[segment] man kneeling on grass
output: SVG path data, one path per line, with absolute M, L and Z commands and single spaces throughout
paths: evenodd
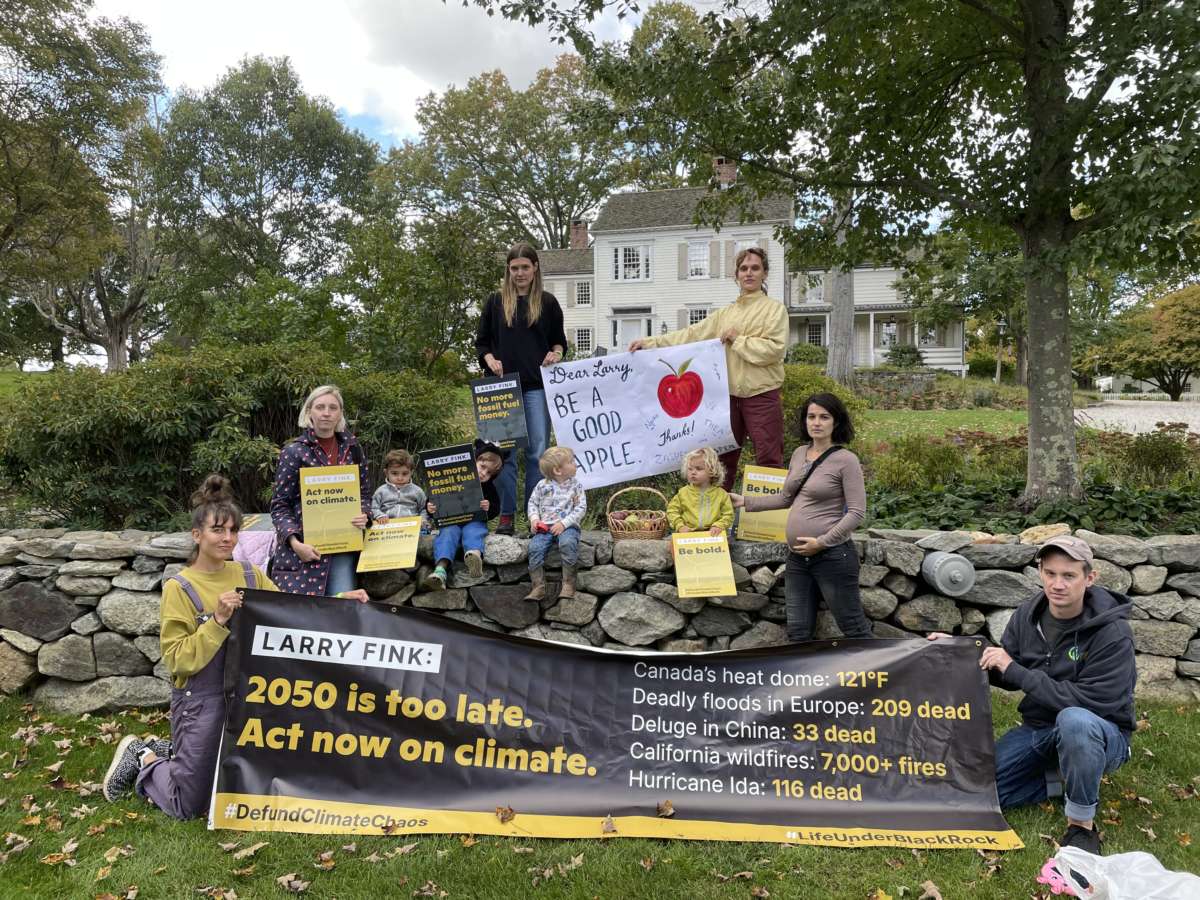
M 1132 633 L 1126 619 L 1131 604 L 1128 597 L 1095 585 L 1092 548 L 1080 538 L 1064 535 L 1044 542 L 1036 556 L 1044 589 L 1013 612 L 998 647 L 987 647 L 979 660 L 994 686 L 1026 693 L 1018 708 L 1023 722 L 996 742 L 996 779 L 1001 809 L 1040 802 L 1064 793 L 1068 828 L 1058 843 L 1099 855 L 1102 844 L 1094 823 L 1102 776 L 1123 764 L 1130 757 L 1129 739 L 1135 727 L 1133 696 L 1136 674 Z M 937 633 L 928 636 L 932 640 L 948 636 Z

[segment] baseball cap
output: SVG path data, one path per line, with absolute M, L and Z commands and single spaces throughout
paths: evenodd
M 1040 546 L 1035 555 L 1035 559 L 1040 561 L 1043 555 L 1051 548 L 1058 549 L 1073 559 L 1091 565 L 1095 562 L 1092 549 L 1083 539 L 1069 535 L 1061 535 L 1049 539 Z

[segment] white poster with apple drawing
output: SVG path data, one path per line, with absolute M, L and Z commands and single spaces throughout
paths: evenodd
M 687 451 L 710 446 L 719 454 L 735 448 L 729 417 L 729 396 L 725 349 L 718 339 L 688 344 L 627 352 L 563 363 L 541 369 L 546 397 L 557 444 L 575 450 L 581 483 L 587 490 L 678 470 Z

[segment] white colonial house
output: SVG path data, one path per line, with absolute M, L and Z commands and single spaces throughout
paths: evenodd
M 774 237 L 775 228 L 793 222 L 792 202 L 782 195 L 761 201 L 755 222 L 726 221 L 720 229 L 693 225 L 696 205 L 708 190 L 704 187 L 613 194 L 601 210 L 589 235 L 587 223 L 577 222 L 572 226 L 571 249 L 539 251 L 544 285 L 563 305 L 565 331 L 577 357 L 589 355 L 599 347 L 620 352 L 636 337 L 665 333 L 704 319 L 711 312 L 734 301 L 739 293 L 733 279 L 733 262 L 738 251 L 747 246 L 765 247 L 771 265 L 765 287 L 768 294 L 786 303 L 790 314 L 790 341 L 827 345 L 832 278 L 822 273 L 788 273 L 783 246 Z M 965 373 L 962 322 L 930 329 L 914 324 L 912 315 L 892 286 L 899 275 L 894 269 L 863 268 L 854 272 L 855 324 L 855 366 L 881 365 L 886 349 L 894 343 L 917 343 L 921 348 L 927 365 Z

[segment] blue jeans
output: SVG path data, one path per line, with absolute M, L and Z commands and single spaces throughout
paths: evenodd
M 1061 769 L 1067 817 L 1079 821 L 1093 820 L 1098 805 L 1101 776 L 1115 770 L 1129 758 L 1129 745 L 1126 737 L 1116 725 L 1081 707 L 1068 707 L 1059 712 L 1054 726 L 1041 728 L 1021 725 L 1005 733 L 996 743 L 996 781 L 1001 809 L 1040 802 L 1048 798 L 1047 774 Z
M 859 561 L 853 541 L 825 549 L 813 556 L 803 556 L 789 551 L 785 573 L 785 592 L 788 639 L 795 642 L 812 640 L 819 601 L 823 598 L 834 616 L 840 631 L 846 638 L 871 638 L 873 633 L 871 624 L 863 612 L 859 587 Z
M 444 560 L 453 561 L 460 547 L 465 551 L 472 550 L 483 552 L 485 539 L 488 533 L 487 523 L 475 520 L 466 523 L 442 526 L 434 539 L 434 553 L 435 563 Z
M 544 390 L 530 390 L 523 393 L 524 411 L 528 437 L 525 452 L 525 491 L 523 505 L 527 505 L 534 488 L 542 478 L 538 465 L 541 456 L 549 446 L 550 430 L 550 420 Z M 501 515 L 513 515 L 516 509 L 517 460 L 518 452 L 515 448 L 509 455 L 496 479 Z
M 356 586 L 356 567 L 359 553 L 355 552 L 344 552 L 330 555 L 330 570 L 326 588 L 326 596 L 332 596 L 344 592 L 354 590 Z
M 557 538 L 548 532 L 535 533 L 531 538 L 528 550 L 529 566 L 530 570 L 537 569 L 543 565 L 545 557 L 553 543 L 557 540 L 563 565 L 573 565 L 577 564 L 579 544 L 581 533 L 579 528 L 575 526 L 566 528 Z

